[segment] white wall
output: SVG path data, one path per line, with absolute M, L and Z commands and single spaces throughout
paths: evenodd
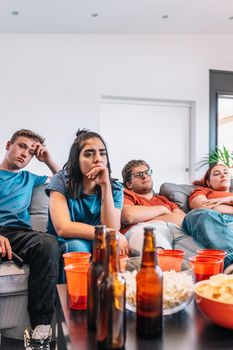
M 63 165 L 66 160 L 76 130 L 80 127 L 87 127 L 99 131 L 100 98 L 104 95 L 196 101 L 196 157 L 197 161 L 208 152 L 209 92 L 209 69 L 228 70 L 233 71 L 233 49 L 232 44 L 233 36 L 195 35 L 98 35 L 0 34 L 0 116 L 1 120 L 0 137 L 1 145 L 0 154 L 3 158 L 5 142 L 15 130 L 23 127 L 32 129 L 44 135 L 47 140 L 47 144 L 55 158 Z M 35 163 L 29 168 L 40 173 L 45 173 L 45 167 L 38 168 Z M 168 140 L 172 145 L 176 140 Z

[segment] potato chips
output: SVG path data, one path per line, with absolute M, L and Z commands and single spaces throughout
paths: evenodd
M 221 302 L 232 304 L 233 304 L 233 275 L 228 275 L 221 273 L 223 274 L 219 274 L 211 276 L 209 280 L 204 281 L 198 285 L 197 284 L 196 291 L 197 293 L 204 297 L 208 299 L 215 300 Z

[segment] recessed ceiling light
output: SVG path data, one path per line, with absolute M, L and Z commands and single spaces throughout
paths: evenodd
M 169 15 L 165 14 L 167 15 L 164 15 L 160 18 L 165 19 L 169 18 Z
M 92 13 L 92 17 L 98 17 L 100 15 L 97 13 Z
M 229 20 L 233 20 L 233 16 L 231 16 L 227 19 Z
M 10 13 L 13 15 L 19 15 L 19 11 L 15 11 L 17 10 L 13 11 Z

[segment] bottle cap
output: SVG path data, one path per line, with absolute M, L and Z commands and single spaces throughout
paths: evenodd
M 146 235 L 152 233 L 154 233 L 155 230 L 154 227 L 151 227 L 147 226 L 149 227 L 144 227 L 144 234 Z
M 107 229 L 106 239 L 110 240 L 112 239 L 116 239 L 117 241 L 119 237 L 116 231 L 116 230 L 109 229 L 108 231 Z
M 95 232 L 97 233 L 102 232 L 106 232 L 106 225 L 96 225 L 95 228 Z

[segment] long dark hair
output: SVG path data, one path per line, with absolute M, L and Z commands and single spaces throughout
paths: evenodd
M 77 134 L 76 132 L 76 137 L 71 147 L 69 155 L 68 160 L 63 167 L 64 171 L 65 169 L 68 180 L 67 181 L 67 186 L 69 194 L 74 198 L 76 198 L 80 196 L 82 188 L 83 173 L 81 171 L 79 161 L 80 153 L 85 145 L 85 141 L 91 138 L 99 138 L 104 145 L 106 151 L 107 161 L 107 167 L 109 171 L 109 177 L 111 177 L 111 170 L 108 153 L 105 141 L 103 139 L 98 133 L 91 131 L 87 129 L 78 129 Z

